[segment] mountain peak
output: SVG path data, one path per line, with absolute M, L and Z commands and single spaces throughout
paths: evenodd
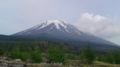
M 64 21 L 60 20 L 47 20 L 47 23 L 52 24 L 50 23 L 59 24 L 64 23 Z
M 49 25 L 50 24 L 54 24 L 58 30 L 59 28 L 60 30 L 60 26 L 64 27 L 65 29 L 66 27 L 66 23 L 65 25 L 64 21 L 60 20 L 47 20 L 47 24 Z
M 41 29 L 48 26 L 52 24 L 54 24 L 54 26 L 58 29 L 60 29 L 60 25 L 61 26 L 65 28 L 67 28 L 66 23 L 64 21 L 60 20 L 49 20 L 45 21 L 36 27 L 40 27 L 38 28 Z

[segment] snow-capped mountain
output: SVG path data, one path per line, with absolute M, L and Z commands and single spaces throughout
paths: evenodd
M 57 20 L 48 20 L 44 22 L 31 28 L 24 31 L 20 32 L 14 35 L 20 35 L 27 34 L 31 35 L 29 34 L 36 34 L 32 32 L 35 32 L 36 30 L 36 33 L 41 33 L 46 32 L 49 30 L 50 32 L 57 31 L 53 33 L 61 32 L 64 33 L 62 32 L 67 33 L 76 33 L 80 34 L 81 33 L 77 31 L 80 31 L 78 30 L 73 26 L 64 22 L 65 21 Z M 43 32 L 40 32 L 41 31 Z
M 105 46 L 109 47 L 107 46 L 108 44 L 111 48 L 114 44 L 110 42 L 95 36 L 88 33 L 85 33 L 79 30 L 74 26 L 70 24 L 63 22 L 65 21 L 57 20 L 48 20 L 44 22 L 31 28 L 17 33 L 12 35 L 13 36 L 21 37 L 26 38 L 41 40 L 57 41 L 61 41 L 69 43 L 73 44 L 72 43 L 80 45 L 78 46 L 83 46 L 83 43 L 88 43 L 86 42 L 92 43 L 94 44 L 92 46 L 100 48 L 101 46 L 103 50 L 105 48 L 107 47 Z
M 78 39 L 77 35 L 78 36 L 79 36 L 83 34 L 82 32 L 81 32 L 76 28 L 72 25 L 68 24 L 63 21 L 59 20 L 48 20 L 44 22 L 29 29 L 25 30 L 21 32 L 19 32 L 13 35 L 16 36 L 20 36 L 29 37 L 38 38 L 45 37 L 50 38 L 48 37 L 52 38 L 61 39 L 67 39 L 65 40 L 74 38 Z

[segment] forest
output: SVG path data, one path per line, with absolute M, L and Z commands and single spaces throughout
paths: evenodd
M 68 60 L 78 60 L 81 62 L 79 63 L 87 64 L 91 64 L 95 61 L 99 61 L 112 64 L 120 64 L 120 50 L 112 51 L 112 50 L 108 52 L 102 52 L 104 53 L 100 52 L 100 53 L 98 52 L 88 44 L 85 46 L 87 47 L 85 47 L 80 50 L 75 49 L 75 48 L 68 44 L 62 43 L 53 42 L 43 41 L 1 41 L 0 44 L 0 56 L 4 56 L 8 57 L 12 59 L 20 59 L 25 62 L 36 63 L 43 63 L 41 62 L 50 63 L 58 63 L 67 64 L 68 62 Z

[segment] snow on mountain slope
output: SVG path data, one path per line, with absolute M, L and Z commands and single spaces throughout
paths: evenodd
M 64 27 L 65 29 L 66 27 L 66 26 L 64 22 L 65 21 L 55 20 L 48 20 L 45 22 L 41 23 L 41 25 L 35 26 L 40 28 L 38 29 L 41 29 L 51 24 L 54 24 L 58 30 L 59 28 L 60 30 L 60 26 Z
M 34 27 L 32 28 L 40 29 L 44 28 L 52 24 L 55 24 L 53 25 L 57 28 L 55 29 L 61 30 L 61 27 L 63 27 L 65 31 L 66 30 L 68 33 L 69 31 L 67 29 L 67 24 L 63 22 L 65 21 L 57 20 L 48 20 L 45 22 L 41 23 L 41 24 Z
M 29 29 L 25 30 L 21 32 L 16 33 L 15 35 L 19 35 L 30 34 L 34 34 L 35 32 L 38 33 L 49 32 L 47 31 L 52 32 L 54 31 L 54 33 L 58 33 L 56 32 L 62 33 L 60 32 L 65 33 L 69 33 L 74 34 L 72 33 L 79 35 L 80 33 L 80 31 L 78 29 L 71 25 L 64 22 L 65 21 L 57 20 L 48 20 L 44 22 Z

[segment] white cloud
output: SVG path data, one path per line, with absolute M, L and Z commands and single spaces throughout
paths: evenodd
M 104 16 L 91 14 L 92 13 L 83 13 L 80 18 L 79 20 L 75 25 L 82 31 L 93 34 L 97 36 L 104 37 L 104 38 L 107 37 L 114 37 L 119 35 L 120 34 L 120 30 L 118 26 L 111 21 L 110 20 L 110 19 Z
M 95 22 L 100 22 L 106 20 L 106 17 L 98 15 L 94 15 L 89 13 L 85 13 L 81 15 L 81 19 L 84 20 L 88 19 L 86 20 L 89 21 L 87 20 Z

